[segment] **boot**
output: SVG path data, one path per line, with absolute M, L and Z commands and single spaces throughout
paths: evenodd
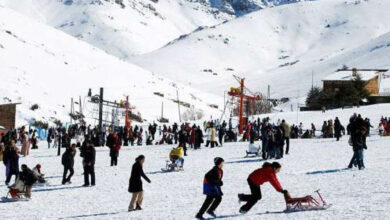
M 202 220 L 206 219 L 202 216 L 202 215 L 198 213 L 195 217 L 196 218 Z

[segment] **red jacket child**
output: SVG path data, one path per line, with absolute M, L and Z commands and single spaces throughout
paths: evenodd
M 249 178 L 254 185 L 259 186 L 266 182 L 270 182 L 273 187 L 279 192 L 283 191 L 283 189 L 276 176 L 274 168 L 267 166 L 256 170 L 249 175 Z

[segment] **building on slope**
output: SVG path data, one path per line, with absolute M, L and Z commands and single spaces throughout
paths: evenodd
M 380 87 L 380 83 L 382 74 L 389 72 L 387 69 L 354 69 L 348 70 L 339 70 L 323 79 L 323 90 L 326 92 L 335 92 L 339 91 L 342 87 L 346 86 L 351 83 L 358 75 L 362 78 L 360 79 L 365 83 L 365 87 L 371 96 L 375 96 L 379 95 Z
M 16 116 L 16 105 L 21 104 L 19 103 L 12 103 L 10 104 L 4 104 L 0 105 L 0 126 L 3 126 L 5 129 L 2 130 L 9 129 L 13 129 L 15 128 Z

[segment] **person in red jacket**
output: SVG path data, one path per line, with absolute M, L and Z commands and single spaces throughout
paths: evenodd
M 115 132 L 113 136 L 112 145 L 110 148 L 111 166 L 117 166 L 119 154 L 119 152 L 121 148 L 122 143 L 121 142 L 121 137 Z
M 280 172 L 282 166 L 277 162 L 269 163 L 265 162 L 261 168 L 254 171 L 250 174 L 247 180 L 251 191 L 251 195 L 238 194 L 239 201 L 247 203 L 240 208 L 240 213 L 244 214 L 250 210 L 257 202 L 258 200 L 262 199 L 260 186 L 266 182 L 270 182 L 273 187 L 279 192 L 287 195 L 288 191 L 283 189 L 277 178 L 276 174 Z

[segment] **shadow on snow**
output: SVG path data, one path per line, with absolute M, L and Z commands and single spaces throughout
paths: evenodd
M 51 188 L 35 189 L 32 190 L 32 192 L 43 192 L 54 191 L 58 190 L 71 189 L 84 188 L 86 187 L 80 186 L 72 186 L 70 187 L 65 187 Z
M 108 212 L 106 213 L 101 213 L 89 214 L 74 216 L 72 216 L 60 218 L 58 219 L 65 219 L 80 218 L 93 217 L 104 216 L 111 215 L 115 215 L 120 213 L 122 212 Z
M 230 161 L 224 163 L 226 164 L 233 164 L 248 163 L 253 163 L 265 161 L 265 160 L 261 158 L 256 158 L 258 159 L 250 159 L 235 161 Z
M 333 169 L 329 170 L 315 171 L 305 173 L 308 175 L 325 174 L 334 173 L 338 173 L 349 169 L 347 168 L 343 168 L 345 169 Z

